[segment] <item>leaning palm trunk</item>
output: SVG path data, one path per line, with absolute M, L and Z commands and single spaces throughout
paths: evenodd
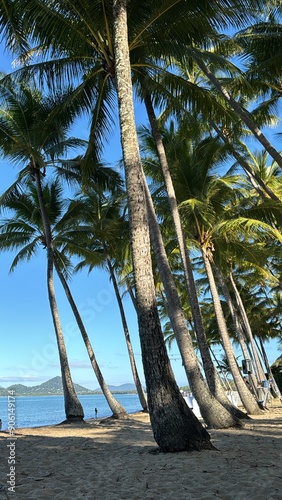
M 65 344 L 56 301 L 53 276 L 53 268 L 54 266 L 52 244 L 52 238 L 50 226 L 46 212 L 43 197 L 40 174 L 40 170 L 35 163 L 32 165 L 36 183 L 41 215 L 43 223 L 45 236 L 45 242 L 47 250 L 47 282 L 49 302 L 55 331 L 59 354 L 64 397 L 65 411 L 66 417 L 68 421 L 85 418 L 82 406 L 77 397 L 71 375 L 67 356 Z
M 215 282 L 210 260 L 211 256 L 208 255 L 210 250 L 202 246 L 201 249 L 204 263 L 210 288 L 219 331 L 222 341 L 223 346 L 235 384 L 241 400 L 248 414 L 259 414 L 261 411 L 257 402 L 247 387 L 241 375 L 235 357 L 234 352 L 228 333 L 225 320 Z
M 243 302 L 240 295 L 233 277 L 232 273 L 229 274 L 229 279 L 233 289 L 238 307 L 245 327 L 245 330 L 249 338 L 250 343 L 252 348 L 252 351 L 254 359 L 255 369 L 259 382 L 265 381 L 265 376 L 254 340 L 251 328 L 246 312 Z
M 221 404 L 217 398 L 212 395 L 203 377 L 199 367 L 197 357 L 194 350 L 192 340 L 181 305 L 176 287 L 173 278 L 164 246 L 162 238 L 149 190 L 144 177 L 144 184 L 146 191 L 149 219 L 149 223 L 151 239 L 160 275 L 164 288 L 167 300 L 167 304 L 168 314 L 170 319 L 187 377 L 189 385 L 198 403 L 203 418 L 208 426 L 216 428 L 224 428 L 239 425 L 237 418 L 230 413 L 236 414 L 236 410 L 226 397 L 226 406 Z M 225 395 L 223 389 L 217 391 Z M 217 375 L 214 380 L 218 379 Z M 244 413 L 240 412 L 245 417 Z
M 223 97 L 230 106 L 237 114 L 253 134 L 257 140 L 261 143 L 264 148 L 269 154 L 276 162 L 282 169 L 282 157 L 274 147 L 268 140 L 253 120 L 250 113 L 245 110 L 229 93 L 227 90 L 220 82 L 204 62 L 202 57 L 194 50 L 193 56 L 198 65 L 213 85 Z
M 241 348 L 244 358 L 247 359 L 248 357 L 248 350 L 246 344 L 246 340 L 244 331 L 237 311 L 235 308 L 229 292 L 229 290 L 224 277 L 221 272 L 217 265 L 213 262 L 214 267 L 216 274 L 218 280 L 223 294 L 228 305 L 232 318 Z M 258 395 L 257 393 L 258 379 L 256 375 L 252 371 L 249 375 L 251 386 L 255 394 Z
M 55 268 L 65 292 L 67 298 L 72 310 L 76 320 L 78 327 L 80 331 L 92 366 L 100 387 L 111 410 L 113 414 L 113 418 L 121 418 L 125 416 L 126 410 L 122 406 L 116 399 L 112 394 L 105 381 L 98 364 L 90 341 L 81 317 L 71 293 L 71 292 L 62 272 L 55 259 Z
M 145 104 L 161 167 L 168 196 L 169 203 L 174 225 L 183 266 L 186 283 L 196 335 L 206 377 L 209 388 L 212 393 L 224 407 L 236 415 L 241 418 L 246 416 L 234 407 L 230 402 L 224 392 L 211 358 L 204 329 L 203 322 L 198 300 L 192 267 L 184 236 L 174 188 L 161 135 L 158 126 L 150 95 L 147 93 L 145 99 Z M 191 358 L 189 357 L 183 361 L 186 371 L 190 372 L 192 368 L 185 365 L 187 362 L 191 363 Z M 196 398 L 200 407 L 201 407 L 200 398 L 200 394 L 195 394 Z M 204 419 L 205 410 L 202 407 L 201 411 Z M 154 222 L 154 234 L 157 229 L 157 225 Z M 162 244 L 161 235 L 158 239 L 160 244 Z M 207 396 L 202 401 L 208 402 Z M 152 213 L 151 219 L 155 216 Z
M 272 393 L 273 397 L 278 398 L 279 396 L 281 403 L 282 401 L 282 396 L 274 377 L 269 362 L 267 354 L 264 347 L 263 342 L 261 337 L 258 337 L 262 354 L 266 368 L 267 368 L 268 377 L 271 381 L 271 383 Z
M 118 97 L 122 147 L 125 172 L 129 213 L 130 235 L 136 294 L 138 323 L 143 364 L 147 390 L 149 411 L 154 437 L 161 450 L 167 452 L 198 449 L 213 449 L 209 435 L 185 402 L 178 388 L 172 371 L 162 333 L 156 302 L 150 248 L 150 242 L 142 173 L 134 116 L 131 75 L 128 42 L 126 0 L 113 0 L 113 32 L 115 56 L 115 67 L 116 85 Z
M 147 403 L 147 399 L 140 380 L 137 369 L 136 365 L 130 336 L 126 319 L 123 305 L 114 271 L 109 257 L 107 257 L 107 263 L 114 288 L 122 322 L 125 338 L 131 367 L 133 378 L 135 384 L 139 399 L 141 405 L 144 411 L 148 411 Z
M 255 190 L 256 190 L 263 200 L 267 200 L 269 196 L 269 198 L 273 200 L 281 203 L 281 201 L 270 188 L 248 163 L 240 153 L 236 150 L 234 146 L 231 142 L 230 137 L 222 132 L 218 126 L 213 122 L 211 124 L 219 136 L 229 147 L 231 153 L 241 166 L 248 176 L 251 183 Z

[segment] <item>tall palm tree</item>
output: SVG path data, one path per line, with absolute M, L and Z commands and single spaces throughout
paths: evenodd
M 211 448 L 209 435 L 186 405 L 177 387 L 168 358 L 159 320 L 156 302 L 150 250 L 150 241 L 141 163 L 137 138 L 134 116 L 128 41 L 126 1 L 114 0 L 113 4 L 114 18 L 114 39 L 116 82 L 119 104 L 119 111 L 123 157 L 125 168 L 128 203 L 130 218 L 130 233 L 136 292 L 138 321 L 142 355 L 147 390 L 150 415 L 155 440 L 163 451 L 169 451 Z
M 212 427 L 228 427 L 240 424 L 231 414 L 240 418 L 245 418 L 245 414 L 231 405 L 221 387 L 215 370 L 211 361 L 207 359 L 206 351 L 201 342 L 199 341 L 200 348 L 207 378 L 210 382 L 210 392 L 203 378 L 193 346 L 192 340 L 181 305 L 177 289 L 175 285 L 156 216 L 154 210 L 153 204 L 146 184 L 144 181 L 146 192 L 148 209 L 150 233 L 157 264 L 163 285 L 167 300 L 167 310 L 182 359 L 182 362 L 186 372 L 189 385 L 199 405 L 203 417 L 206 423 Z M 207 346 L 206 337 L 205 344 Z
M 79 312 L 72 295 L 65 276 L 69 274 L 69 262 L 65 253 L 65 248 L 77 233 L 76 225 L 77 215 L 77 210 L 71 205 L 64 211 L 65 202 L 62 198 L 62 191 L 57 182 L 44 185 L 42 195 L 45 204 L 52 235 L 52 258 L 54 267 L 59 277 L 76 320 L 89 356 L 91 364 L 105 398 L 115 418 L 123 417 L 126 412 L 122 406 L 111 393 L 104 379 L 98 364 L 88 335 Z M 19 261 L 30 258 L 30 248 L 34 254 L 40 245 L 47 249 L 46 238 L 40 214 L 38 195 L 33 184 L 29 184 L 23 193 L 15 194 L 4 203 L 4 207 L 12 211 L 13 216 L 2 223 L 0 241 L 4 242 L 3 247 L 7 248 L 16 246 L 21 248 L 12 265 L 12 270 Z
M 47 282 L 49 302 L 55 330 L 59 354 L 63 387 L 66 418 L 70 421 L 83 418 L 84 416 L 82 407 L 77 397 L 72 380 L 64 339 L 63 332 L 60 321 L 55 292 L 53 273 L 54 263 L 54 257 L 52 251 L 48 250 L 46 231 L 46 227 L 43 222 L 41 208 L 39 208 L 37 189 L 32 182 L 30 186 L 30 197 L 24 193 L 20 194 L 13 194 L 1 204 L 10 210 L 15 211 L 16 216 L 2 222 L 0 238 L 1 244 L 1 250 L 20 249 L 13 261 L 11 267 L 11 271 L 23 260 L 28 260 L 35 254 L 38 247 L 44 245 L 47 251 Z M 54 214 L 56 207 L 56 199 L 54 188 L 49 194 L 49 200 L 52 206 Z M 41 189 L 41 196 L 45 199 L 46 189 Z M 37 203 L 35 207 L 31 199 L 37 198 Z M 52 217 L 52 212 L 47 215 Z M 49 238 L 52 236 L 47 233 Z M 36 228 L 40 228 L 39 232 Z
M 78 8 L 77 3 L 69 3 L 71 9 L 67 10 L 64 5 L 60 11 L 58 3 L 52 12 L 49 3 L 47 7 L 43 2 L 35 0 L 18 4 L 25 21 L 24 25 L 27 30 L 29 25 L 32 29 L 27 33 L 32 37 L 43 40 L 48 53 L 55 56 L 58 52 L 75 54 L 74 48 L 81 50 L 81 42 L 83 37 L 84 45 L 89 49 L 82 55 L 83 67 L 90 79 L 85 79 L 81 85 L 82 92 L 73 93 L 80 98 L 71 100 L 71 109 L 81 110 L 85 106 L 92 110 L 94 118 L 92 122 L 90 147 L 88 151 L 93 152 L 97 144 L 94 138 L 101 137 L 101 128 L 97 124 L 105 124 L 108 110 L 104 105 L 103 97 L 107 94 L 111 96 L 111 88 L 106 88 L 107 83 L 114 81 L 118 69 L 123 63 L 123 59 L 115 60 L 118 50 L 113 51 L 113 46 L 117 49 L 116 34 L 114 29 L 114 44 L 109 36 L 111 23 L 111 2 L 104 1 L 101 8 L 100 2 L 84 2 Z M 211 2 L 202 6 L 197 2 L 189 3 L 189 10 L 185 1 L 177 2 L 177 5 L 169 0 L 164 0 L 161 5 L 157 2 L 130 2 L 130 19 L 132 19 L 130 37 L 130 48 L 135 51 L 137 59 L 140 54 L 141 41 L 147 45 L 155 58 L 159 58 L 163 50 L 163 32 L 167 30 L 167 54 L 174 54 L 182 44 L 175 43 L 175 38 L 188 33 L 191 38 L 201 37 L 199 26 L 206 32 L 212 31 L 214 23 L 225 25 L 228 19 L 232 19 L 239 24 L 241 20 L 249 17 L 245 2 L 236 2 L 236 9 L 225 10 L 225 2 Z M 133 248 L 134 224 L 133 217 L 140 205 L 133 206 L 130 199 L 134 200 L 134 183 L 127 182 L 130 211 Z M 144 304 L 138 299 L 142 294 L 142 276 L 137 273 L 138 266 L 137 255 L 133 252 L 136 283 L 140 281 L 140 287 L 137 296 L 138 309 L 140 313 Z M 95 100 L 96 106 L 91 106 L 92 99 L 96 92 L 98 85 L 94 87 L 90 84 L 97 78 L 101 85 L 100 99 Z M 88 25 L 90 19 L 94 19 L 96 24 L 92 30 L 90 36 L 84 36 L 83 26 Z M 70 72 L 77 77 L 80 69 L 76 54 L 76 64 L 69 63 Z M 93 65 L 89 64 L 89 58 L 93 57 L 93 52 L 98 64 L 93 72 Z M 126 170 L 131 169 L 132 165 L 124 153 Z M 151 43 L 152 29 L 154 29 L 155 40 L 162 43 Z M 162 443 L 161 448 L 173 448 L 173 444 Z M 117 87 L 119 98 L 119 104 L 121 107 L 121 89 Z M 58 75 L 58 65 L 54 72 L 54 64 L 52 69 L 53 75 Z M 130 74 L 127 74 L 127 82 L 131 84 Z M 158 319 L 154 316 L 157 327 L 159 331 Z M 247 6 L 253 6 L 254 2 L 249 1 Z M 148 236 L 144 241 L 148 247 Z M 177 22 L 172 22 L 172 14 Z M 56 47 L 51 46 L 56 39 Z M 134 127 L 134 119 L 129 125 Z M 188 442 L 181 447 L 190 446 Z M 121 118 L 124 116 L 119 108 Z M 207 440 L 203 439 L 203 443 L 207 444 Z M 121 6 L 125 11 L 123 2 Z M 67 30 L 68 36 L 64 36 Z M 34 17 L 38 12 L 39 16 Z M 123 128 L 123 138 L 125 132 Z
M 195 140 L 192 148 L 189 139 L 185 139 L 183 130 L 178 130 L 178 143 L 179 147 L 177 147 L 177 136 L 174 137 L 173 146 L 174 160 L 171 166 L 178 201 L 182 211 L 182 216 L 187 234 L 191 237 L 199 242 L 211 286 L 213 275 L 206 257 L 205 249 L 209 250 L 211 243 L 209 232 L 213 230 L 213 221 L 215 217 L 215 209 L 219 210 L 223 210 L 225 206 L 223 192 L 226 188 L 228 184 L 228 179 L 218 180 L 210 175 L 211 168 L 218 159 L 224 158 L 223 152 L 218 149 L 213 139 L 206 139 L 203 141 Z M 224 346 L 228 352 L 227 354 L 230 358 L 229 364 L 233 371 L 239 386 L 245 395 L 244 405 L 249 414 L 260 410 L 259 409 L 252 396 L 248 394 L 245 387 L 239 370 L 235 362 L 232 348 L 226 328 L 224 318 L 221 312 L 220 303 L 216 295 L 216 287 L 211 287 L 212 294 L 219 324 L 219 329 L 224 337 Z M 244 397 L 242 394 L 242 401 Z
M 57 155 L 62 153 L 70 147 L 81 145 L 82 141 L 74 139 L 67 139 L 66 132 L 71 122 L 71 118 L 62 116 L 54 122 L 48 121 L 51 113 L 55 106 L 60 103 L 64 95 L 58 94 L 51 98 L 43 98 L 39 92 L 24 85 L 20 86 L 12 85 L 0 85 L 0 141 L 1 155 L 15 163 L 27 164 L 19 175 L 19 179 L 29 174 L 35 183 L 38 196 L 47 252 L 47 285 L 51 310 L 59 352 L 65 401 L 66 419 L 77 418 L 83 418 L 83 409 L 76 395 L 69 368 L 61 325 L 58 313 L 55 295 L 53 276 L 54 262 L 52 248 L 52 238 L 49 221 L 44 202 L 41 179 L 45 175 L 47 160 L 53 162 Z

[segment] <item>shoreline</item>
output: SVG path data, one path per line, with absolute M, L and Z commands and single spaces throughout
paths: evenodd
M 171 499 L 176 497 L 181 500 L 210 500 L 214 498 L 222 500 L 281 500 L 282 458 L 282 406 L 280 402 L 262 414 L 245 421 L 244 430 L 233 429 L 209 430 L 211 440 L 217 450 L 171 453 L 151 453 L 158 447 L 153 437 L 148 414 L 141 412 L 132 413 L 121 420 L 107 418 L 89 419 L 85 422 L 70 424 L 57 424 L 45 427 L 15 429 L 13 438 L 15 443 L 16 487 L 16 498 L 37 499 L 64 499 L 69 497 L 99 500 L 138 500 Z M 7 492 L 7 465 L 5 458 L 0 473 L 0 500 L 10 498 L 14 493 Z M 3 430 L 0 434 L 0 452 L 2 457 L 7 457 L 7 443 L 11 438 Z

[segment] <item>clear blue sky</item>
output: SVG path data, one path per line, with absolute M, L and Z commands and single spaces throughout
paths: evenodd
M 54 331 L 48 302 L 46 280 L 46 256 L 43 249 L 35 259 L 27 263 L 23 263 L 10 275 L 9 270 L 13 255 L 0 253 L 0 299 L 1 330 L 0 371 L 0 386 L 6 387 L 14 383 L 22 383 L 26 385 L 37 385 L 52 377 L 60 375 L 60 369 Z M 83 318 L 99 364 L 107 383 L 115 385 L 133 382 L 119 312 L 111 283 L 106 272 L 96 270 L 89 275 L 85 272 L 75 275 L 70 284 L 75 299 Z M 89 388 L 97 388 L 98 384 L 88 358 L 86 350 L 59 282 L 55 282 L 60 316 L 65 338 L 73 380 Z M 144 383 L 136 315 L 129 297 L 125 297 L 124 304 L 137 364 L 141 379 Z M 12 183 L 17 173 L 17 169 L 6 162 L 0 161 L 0 193 Z M 179 386 L 188 384 L 175 343 L 170 353 L 172 366 Z M 113 135 L 110 143 L 105 152 L 105 160 L 112 162 L 120 160 L 119 134 Z M 271 341 L 267 349 L 271 363 L 280 355 L 275 342 Z M 73 134 L 87 139 L 87 123 L 80 124 Z M 0 60 L 0 70 L 7 72 L 11 70 L 8 57 L 4 56 Z M 141 106 L 136 106 L 136 117 L 138 124 L 145 118 Z M 0 53 L 4 54 L 0 44 Z M 221 352 L 218 348 L 217 355 Z
M 1 341 L 0 386 L 5 387 L 14 383 L 22 383 L 26 385 L 36 385 L 54 376 L 61 375 L 54 331 L 48 302 L 46 280 L 46 256 L 43 249 L 33 261 L 20 264 L 13 273 L 9 275 L 9 270 L 13 257 L 11 253 L 0 253 L 0 286 Z M 85 271 L 75 275 L 70 284 L 71 289 L 85 323 L 96 357 L 107 383 L 115 385 L 133 382 L 121 321 L 112 285 L 106 272 L 97 270 L 88 275 Z M 98 385 L 84 345 L 59 282 L 56 282 L 56 292 L 60 316 L 65 338 L 73 379 L 76 382 L 95 389 Z M 136 315 L 130 297 L 125 297 L 124 304 L 140 377 L 144 381 Z M 0 192 L 11 185 L 17 174 L 17 168 L 1 159 L 0 164 Z M 113 164 L 122 158 L 118 130 L 105 150 L 105 160 Z M 179 385 L 187 385 L 186 378 L 176 345 L 171 352 L 172 363 Z M 87 122 L 81 122 L 73 131 L 73 135 L 87 139 Z M 10 59 L 4 55 L 0 60 L 0 71 L 11 72 Z M 144 111 L 137 105 L 136 112 L 138 124 L 143 119 Z

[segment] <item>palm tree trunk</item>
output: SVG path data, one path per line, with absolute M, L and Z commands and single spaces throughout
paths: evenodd
M 147 403 L 147 399 L 140 380 L 137 369 L 134 356 L 131 340 L 125 315 L 124 309 L 117 282 L 113 268 L 109 257 L 107 257 L 107 263 L 112 281 L 114 288 L 119 308 L 121 318 L 125 337 L 132 372 L 134 381 L 138 395 L 140 403 L 144 411 L 148 411 Z
M 208 252 L 206 248 L 202 246 L 201 249 L 204 263 L 210 288 L 219 331 L 221 337 L 223 346 L 235 384 L 242 402 L 248 414 L 259 414 L 261 411 L 258 404 L 246 385 L 242 377 L 237 364 L 232 346 L 227 329 L 226 324 L 221 305 L 214 278 L 212 269 L 208 255 Z
M 174 188 L 161 135 L 158 126 L 150 95 L 147 93 L 144 100 L 152 132 L 156 146 L 163 175 L 168 196 L 169 203 L 174 223 L 175 229 L 186 281 L 187 290 L 189 298 L 196 335 L 206 377 L 209 388 L 212 393 L 224 407 L 240 418 L 245 415 L 234 407 L 230 402 L 224 392 L 211 358 L 204 329 L 203 322 L 198 300 L 195 282 L 191 263 L 184 236 Z M 200 394 L 194 394 L 200 407 L 204 419 L 204 413 L 210 421 L 212 415 L 208 416 L 207 411 L 201 407 Z M 154 224 L 154 230 L 152 233 L 157 232 L 158 224 L 153 222 L 154 214 L 151 213 L 152 224 Z M 191 372 L 191 368 L 185 367 L 185 360 L 183 359 L 185 369 Z M 207 402 L 209 397 L 205 396 L 202 401 Z M 161 235 L 158 239 L 160 244 L 162 244 Z M 147 199 L 150 200 L 150 195 L 147 191 Z M 186 328 L 188 335 L 190 334 L 187 328 Z M 151 211 L 155 212 L 152 206 Z M 211 404 L 210 410 L 213 408 Z M 188 360 L 192 359 L 189 356 Z M 180 302 L 179 307 L 181 308 Z
M 233 277 L 232 273 L 229 274 L 229 279 L 235 295 L 236 300 L 245 328 L 245 330 L 249 338 L 250 343 L 252 348 L 253 357 L 254 357 L 255 370 L 257 374 L 258 380 L 260 383 L 265 380 L 265 374 L 259 357 L 250 325 L 246 312 L 244 305 Z
M 47 252 L 47 280 L 48 294 L 51 312 L 56 335 L 56 338 L 58 347 L 64 396 L 65 412 L 67 420 L 70 421 L 84 418 L 84 414 L 82 406 L 76 394 L 70 371 L 66 350 L 63 333 L 59 317 L 55 294 L 53 275 L 53 268 L 54 264 L 53 260 L 52 237 L 50 226 L 46 212 L 44 202 L 41 183 L 40 170 L 34 162 L 33 167 L 36 182 L 38 197 L 45 235 Z
M 251 117 L 251 114 L 244 109 L 229 93 L 227 90 L 220 82 L 206 65 L 203 60 L 198 53 L 194 51 L 194 55 L 193 56 L 200 68 L 210 81 L 223 97 L 225 100 L 237 114 L 245 124 L 251 131 L 256 138 L 262 145 L 264 148 L 282 169 L 282 157 L 269 141 L 267 139 L 259 128 L 254 122 Z
M 246 173 L 249 178 L 252 185 L 264 201 L 269 198 L 273 200 L 281 203 L 281 201 L 263 180 L 254 170 L 247 162 L 240 153 L 236 150 L 231 142 L 230 138 L 224 134 L 214 122 L 210 122 L 212 126 L 219 136 L 229 147 L 233 156 L 238 162 Z
M 111 392 L 106 383 L 103 376 L 96 359 L 91 343 L 85 328 L 81 317 L 71 293 L 70 289 L 64 277 L 62 272 L 55 259 L 54 262 L 56 271 L 58 275 L 65 292 L 67 298 L 72 310 L 83 339 L 91 364 L 97 379 L 100 387 L 111 410 L 113 414 L 112 417 L 115 418 L 123 418 L 127 412 L 120 403 L 116 399 Z
M 217 265 L 213 261 L 214 268 L 223 294 L 225 298 L 229 308 L 233 321 L 238 338 L 244 358 L 244 359 L 248 359 L 248 350 L 246 346 L 246 339 L 238 313 L 234 306 L 233 302 L 230 295 L 225 279 Z M 258 385 L 258 380 L 256 374 L 252 372 L 249 376 L 251 380 L 251 385 L 255 393 L 258 395 L 256 389 Z
M 172 326 L 190 387 L 198 403 L 203 418 L 209 427 L 220 428 L 224 428 L 239 425 L 236 415 L 236 409 L 229 401 L 227 397 L 222 397 L 224 404 L 212 395 L 203 377 L 199 367 L 197 357 L 194 350 L 192 340 L 181 305 L 176 287 L 173 278 L 164 246 L 162 238 L 149 190 L 144 177 L 144 184 L 146 191 L 151 239 L 161 279 L 163 283 L 166 296 L 168 313 Z M 219 382 L 217 374 L 213 373 L 213 385 L 215 388 L 215 381 Z M 216 386 L 219 394 L 225 394 L 220 384 L 220 388 Z M 240 417 L 246 415 L 239 411 Z M 215 372 L 213 363 L 212 366 Z
M 118 95 L 121 138 L 126 181 L 129 214 L 132 255 L 136 293 L 138 322 L 144 372 L 146 383 L 150 416 L 154 437 L 162 451 L 176 451 L 198 449 L 212 449 L 209 435 L 185 402 L 176 384 L 170 364 L 163 337 L 156 304 L 150 249 L 150 242 L 141 164 L 134 115 L 131 74 L 128 42 L 126 0 L 113 0 L 113 11 L 114 27 L 113 32 L 115 56 L 115 66 L 116 86 Z
M 269 363 L 267 354 L 264 347 L 263 341 L 261 337 L 258 337 L 261 349 L 261 350 L 264 360 L 265 365 L 267 369 L 268 376 L 268 380 L 272 381 L 271 382 L 272 392 L 274 398 L 278 398 L 279 396 L 281 403 L 282 401 L 282 396 L 274 377 Z

